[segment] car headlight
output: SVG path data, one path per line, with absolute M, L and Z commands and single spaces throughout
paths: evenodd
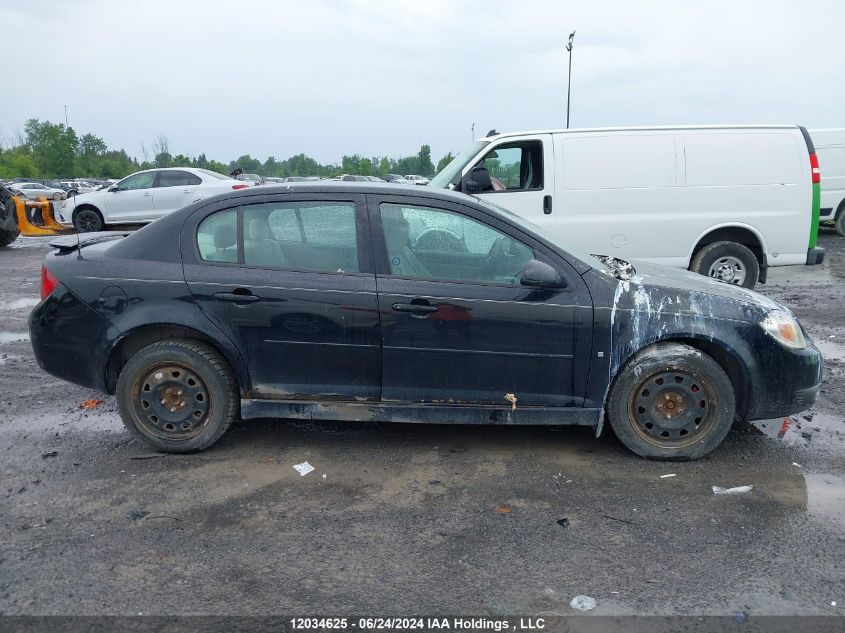
M 807 343 L 802 330 L 797 320 L 794 316 L 783 310 L 771 310 L 760 323 L 763 329 L 780 343 L 786 347 L 793 349 L 803 349 L 807 347 Z

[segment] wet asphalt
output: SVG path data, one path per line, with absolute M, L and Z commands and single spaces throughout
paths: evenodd
M 27 316 L 38 300 L 38 270 L 48 247 L 43 239 L 22 239 L 0 252 L 0 580 L 0 614 L 371 614 L 572 614 L 570 598 L 581 593 L 596 598 L 595 614 L 845 614 L 845 240 L 824 229 L 819 243 L 828 250 L 824 266 L 773 269 L 762 292 L 793 308 L 826 356 L 825 384 L 815 407 L 791 418 L 735 427 L 715 454 L 697 462 L 673 464 L 642 460 L 625 450 L 609 431 L 596 440 L 589 429 L 314 423 L 267 420 L 239 423 L 212 449 L 190 456 L 159 455 L 132 439 L 122 426 L 112 397 L 90 411 L 80 405 L 101 395 L 50 377 L 37 367 L 27 336 Z M 712 487 L 754 486 L 750 493 L 714 496 Z M 307 460 L 316 470 L 302 477 L 292 466 Z

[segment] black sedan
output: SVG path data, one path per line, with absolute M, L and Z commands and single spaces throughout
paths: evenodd
M 54 376 L 116 396 L 127 429 L 162 452 L 192 452 L 213 445 L 237 416 L 440 423 L 590 425 L 599 433 L 606 419 L 625 446 L 645 457 L 686 460 L 707 454 L 723 440 L 733 422 L 784 416 L 810 407 L 819 392 L 823 358 L 788 309 L 756 293 L 686 272 L 581 253 L 505 210 L 466 195 L 421 188 L 359 183 L 304 184 L 250 188 L 194 203 L 132 234 L 102 233 L 58 238 L 42 269 L 42 300 L 30 317 L 31 342 L 41 367 Z

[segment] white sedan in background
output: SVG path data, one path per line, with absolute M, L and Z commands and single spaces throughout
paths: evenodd
M 76 195 L 62 204 L 58 210 L 57 217 L 62 224 L 73 226 L 80 232 L 100 231 L 113 224 L 146 224 L 196 201 L 229 191 L 245 188 L 248 184 L 209 170 L 194 168 L 162 168 L 137 172 L 119 181 L 110 187 Z
M 65 199 L 66 195 L 63 190 L 45 185 L 40 183 L 30 182 L 17 182 L 9 186 L 12 190 L 29 199 L 34 200 L 43 197 L 57 201 Z

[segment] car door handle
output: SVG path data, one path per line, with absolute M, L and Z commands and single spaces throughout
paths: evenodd
M 543 199 L 543 213 L 547 215 L 552 213 L 552 195 L 546 195 Z
M 150 196 L 152 195 L 151 192 L 148 192 L 143 194 L 146 198 L 146 196 Z
M 413 315 L 422 315 L 437 312 L 439 307 L 433 305 L 418 303 L 394 303 L 392 306 L 393 310 L 399 312 L 407 312 Z
M 248 291 L 243 293 L 233 292 L 225 292 L 215 293 L 213 296 L 215 300 L 242 303 L 253 303 L 261 300 L 261 297 L 255 295 Z

